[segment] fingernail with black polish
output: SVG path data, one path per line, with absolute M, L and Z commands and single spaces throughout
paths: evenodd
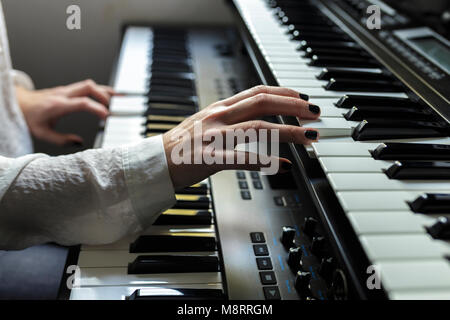
M 309 100 L 309 96 L 305 94 L 299 93 L 300 98 L 303 100 L 308 101 Z
M 320 112 L 320 107 L 316 105 L 310 104 L 309 107 L 310 112 L 314 114 L 319 114 Z
M 282 162 L 282 169 L 286 171 L 290 171 L 292 168 L 292 163 L 288 162 Z
M 318 135 L 317 131 L 315 131 L 309 130 L 305 132 L 305 137 L 311 140 L 316 140 L 318 136 Z

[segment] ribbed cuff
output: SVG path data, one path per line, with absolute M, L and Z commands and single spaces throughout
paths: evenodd
M 138 144 L 129 146 L 123 148 L 123 154 L 125 174 L 129 195 L 134 209 L 138 219 L 143 229 L 149 227 L 156 219 L 160 213 L 169 208 L 175 203 L 175 191 L 170 176 L 163 143 L 162 135 L 146 139 Z

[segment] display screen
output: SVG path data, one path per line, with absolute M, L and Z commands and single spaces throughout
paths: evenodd
M 439 65 L 445 69 L 450 74 L 450 48 L 437 39 L 433 37 L 422 37 L 409 40 L 419 49 L 431 59 L 435 61 Z

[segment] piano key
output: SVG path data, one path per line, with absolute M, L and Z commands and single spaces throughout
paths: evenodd
M 372 80 L 358 79 L 336 78 L 331 78 L 324 88 L 328 90 L 343 91 L 349 92 L 350 91 L 368 91 L 372 90 L 378 92 L 404 92 L 405 90 L 403 86 L 399 83 L 391 80 L 387 81 L 383 80 Z
M 435 190 L 439 190 L 443 191 L 450 190 L 450 181 L 434 180 L 397 180 L 389 179 L 384 173 L 331 173 L 327 175 L 331 185 L 335 191 L 371 191 L 369 190 L 378 191 L 392 190 L 395 191 L 414 191 Z
M 385 172 L 390 179 L 407 180 L 450 180 L 450 162 L 433 162 L 401 161 L 397 161 L 390 166 Z
M 408 203 L 414 200 L 423 194 L 423 191 L 341 191 L 337 192 L 337 196 L 345 212 L 358 211 L 409 211 L 410 209 Z
M 112 116 L 113 115 L 127 116 L 134 115 L 142 115 L 146 111 L 147 107 L 147 98 L 143 96 L 113 96 L 111 99 L 110 106 L 109 108 Z
M 137 257 L 134 261 L 128 264 L 128 274 L 135 274 L 182 273 L 205 272 L 215 272 L 219 271 L 219 261 L 217 256 L 207 256 L 185 255 L 142 255 Z
M 214 251 L 216 248 L 216 240 L 214 235 L 199 234 L 191 233 L 184 234 L 154 235 L 142 235 L 135 240 L 134 242 L 130 244 L 130 252 L 133 253 L 162 252 L 175 252 L 198 251 Z
M 392 79 L 392 77 L 383 72 L 381 69 L 373 68 L 375 69 L 358 70 L 347 68 L 348 69 L 338 68 L 324 68 L 321 73 L 317 77 L 318 79 L 323 80 L 329 80 L 333 78 L 344 79 L 353 79 L 357 78 L 367 80 L 387 80 Z
M 365 157 L 320 157 L 319 161 L 322 167 L 326 173 L 354 173 L 358 172 L 363 173 L 382 173 L 382 170 L 387 168 L 394 163 L 391 161 L 377 161 L 371 158 Z
M 384 261 L 377 263 L 381 277 L 381 279 L 384 289 L 389 292 L 394 291 L 401 291 L 406 292 L 410 290 L 424 290 L 433 291 L 437 289 L 450 289 L 450 266 L 448 262 L 443 259 L 435 259 L 431 260 L 417 259 L 419 260 L 395 261 Z
M 428 226 L 426 226 L 426 229 L 429 235 L 430 235 L 435 239 L 446 240 L 450 240 L 450 221 L 448 217 L 439 217 L 432 225 Z
M 396 97 L 388 94 L 380 95 L 375 95 L 371 96 L 356 94 L 346 94 L 344 97 L 343 95 L 335 105 L 340 108 L 345 108 L 349 109 L 355 106 L 399 106 L 412 107 L 418 103 L 412 101 L 406 96 L 402 96 Z
M 209 209 L 211 200 L 208 196 L 191 195 L 185 194 L 176 194 L 176 203 L 173 208 L 186 209 Z
M 388 115 L 390 119 L 418 120 L 427 121 L 432 121 L 435 119 L 435 115 L 431 111 L 430 109 L 422 109 L 406 107 L 386 106 L 365 106 L 357 107 L 355 106 L 348 111 L 344 116 L 346 120 L 353 121 L 358 121 L 376 119 L 383 119 Z
M 365 68 L 369 68 L 373 67 L 376 68 L 380 67 L 379 63 L 374 60 L 369 58 L 351 57 L 327 56 L 320 56 L 314 55 L 311 57 L 311 61 L 308 65 L 312 66 L 321 67 L 348 67 Z
M 161 214 L 156 220 L 153 225 L 211 225 L 212 221 L 212 213 L 208 210 L 200 210 L 178 209 L 168 209 Z
M 412 210 L 417 213 L 433 214 L 444 213 L 450 213 L 450 193 L 425 193 L 427 194 L 422 194 L 408 202 Z
M 294 86 L 290 86 L 291 89 L 308 94 L 311 98 L 331 98 L 333 97 L 337 99 L 341 98 L 343 94 L 342 92 L 338 91 L 327 90 L 323 88 L 309 88 L 302 90 L 301 87 Z M 388 97 L 392 97 L 407 98 L 406 94 L 402 93 L 392 92 L 348 92 L 348 94 L 355 94 L 364 95 L 369 97 L 378 96 Z
M 432 137 L 448 137 L 449 128 L 447 124 L 435 122 L 407 120 L 385 119 L 371 119 L 369 120 L 364 120 L 355 127 L 352 132 L 352 136 L 354 140 L 359 141 L 390 139 L 421 138 Z
M 374 159 L 382 160 L 450 160 L 450 145 L 440 144 L 428 144 L 406 143 L 384 143 L 375 148 L 371 153 Z
M 349 41 L 350 39 L 349 37 L 344 34 L 340 33 L 330 32 L 330 31 L 326 33 L 318 32 L 311 32 L 300 30 L 296 30 L 292 32 L 292 34 L 291 39 L 300 41 L 304 40 L 309 41 L 307 40 L 318 41 Z
M 401 234 L 405 233 L 410 234 L 425 234 L 425 226 L 430 226 L 437 218 L 433 216 L 421 215 L 415 214 L 409 211 L 373 211 L 359 212 L 348 212 L 347 215 L 355 231 L 358 235 L 385 234 Z
M 181 190 L 177 190 L 176 193 L 179 194 L 201 195 L 205 195 L 208 194 L 209 187 L 208 186 L 206 183 L 200 183 L 187 187 Z
M 174 97 L 176 96 L 155 95 L 150 92 L 150 94 L 148 100 L 150 104 L 157 103 L 174 104 L 178 105 L 182 105 L 195 106 L 197 102 L 197 101 L 196 97 Z
M 450 253 L 450 244 L 443 241 L 435 241 L 432 237 L 427 234 L 399 234 L 397 235 L 384 234 L 380 235 L 363 235 L 359 237 L 359 239 L 368 256 L 371 261 L 376 262 L 391 260 L 422 259 L 429 259 L 444 258 L 444 256 Z
M 226 297 L 222 289 L 213 289 L 209 288 L 203 289 L 179 288 L 163 289 L 165 290 L 158 289 L 154 289 L 142 288 L 134 291 L 126 300 L 165 300 L 163 301 L 172 300 L 180 300 L 184 301 L 195 300 L 222 300 L 226 298 Z
M 356 43 L 357 42 L 349 41 L 331 41 L 309 40 L 311 41 L 302 40 L 298 46 L 297 45 L 297 50 L 306 50 L 307 48 L 318 49 L 322 48 L 325 49 L 346 49 L 348 48 L 361 49 L 361 46 Z
M 127 267 L 110 267 L 108 268 L 80 268 L 80 279 L 79 283 L 80 287 L 109 286 L 130 286 L 167 285 L 171 286 L 181 284 L 220 284 L 222 279 L 220 272 L 196 273 L 181 273 L 159 274 L 143 275 L 139 274 L 133 275 L 128 274 Z
M 317 129 L 320 133 L 320 137 L 351 136 L 352 126 L 357 126 L 358 124 L 356 121 L 355 123 L 347 121 L 343 118 L 320 118 L 317 120 L 299 120 L 300 126 L 304 127 Z
M 159 123 L 165 123 L 178 124 L 184 121 L 184 120 L 188 118 L 185 116 L 178 116 L 160 115 L 148 115 L 147 118 L 147 123 L 154 123 L 152 122 Z
M 74 287 L 71 291 L 70 300 L 124 300 L 128 298 L 140 289 L 147 290 L 147 292 L 142 292 L 143 300 L 146 295 L 176 295 L 178 290 L 182 289 L 191 289 L 196 290 L 201 289 L 210 290 L 208 289 L 223 291 L 222 285 L 217 283 L 211 284 L 206 283 L 204 284 L 177 284 L 175 289 L 166 285 L 140 286 L 136 285 L 126 286 L 90 287 Z M 206 291 L 204 291 L 206 295 L 214 296 L 217 293 Z M 202 291 L 200 291 L 200 299 L 202 299 Z

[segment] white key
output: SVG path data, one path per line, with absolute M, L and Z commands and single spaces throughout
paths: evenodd
M 113 116 L 106 119 L 103 141 L 102 147 L 105 148 L 122 146 L 123 145 L 132 144 L 140 141 L 144 138 L 142 133 L 144 132 L 145 118 L 143 117 L 123 117 Z
M 390 179 L 383 173 L 331 173 L 327 175 L 331 185 L 335 191 L 367 191 L 371 190 L 376 191 L 394 190 L 401 191 L 422 191 L 426 190 L 445 191 L 450 190 L 450 181 L 446 180 L 402 180 Z
M 423 259 L 444 258 L 445 255 L 450 253 L 450 244 L 444 241 L 437 241 L 427 234 L 403 234 L 395 235 L 383 234 L 381 235 L 363 235 L 359 237 L 361 243 L 370 260 L 376 263 L 387 260 L 391 260 L 414 259 L 418 260 Z
M 407 290 L 405 291 L 401 290 L 395 291 L 391 291 L 389 294 L 390 299 L 395 300 L 450 300 L 450 289 L 437 289 L 429 290 L 425 289 L 423 290 Z
M 118 93 L 137 94 L 145 94 L 147 91 L 147 78 L 148 80 L 147 68 L 149 64 L 149 54 L 152 44 L 152 32 L 151 28 L 143 27 L 133 27 L 127 29 L 122 46 L 121 55 L 119 59 L 114 88 Z
M 356 233 L 360 235 L 377 234 L 390 234 L 413 233 L 417 233 L 422 234 L 426 232 L 425 227 L 433 224 L 438 216 L 430 215 L 416 214 L 410 211 L 358 211 L 356 212 L 348 212 L 347 215 Z
M 437 259 L 435 260 L 428 260 L 398 261 L 394 262 L 392 261 L 380 262 L 378 265 L 380 270 L 383 287 L 389 292 L 394 291 L 408 291 L 426 289 L 430 290 L 441 289 L 450 289 L 450 263 L 444 259 Z
M 313 128 L 318 130 L 320 134 L 320 137 L 329 137 L 350 136 L 351 134 L 352 126 L 356 126 L 358 123 L 351 121 L 347 121 L 343 118 L 320 118 L 317 120 L 299 120 L 300 126 L 308 128 Z
M 168 295 L 178 294 L 173 290 L 186 288 L 195 289 L 216 289 L 220 290 L 223 289 L 222 284 L 198 284 L 194 285 L 184 284 L 179 284 L 174 288 L 166 285 L 156 286 L 119 286 L 97 287 L 86 287 L 80 288 L 76 287 L 72 289 L 70 299 L 73 300 L 124 300 L 131 295 L 138 289 L 150 290 L 156 294 Z
M 423 191 L 347 191 L 337 193 L 338 198 L 343 208 L 346 212 L 357 211 L 385 211 L 389 210 L 398 211 L 409 211 L 410 207 L 408 206 L 407 201 L 411 202 L 424 193 Z
M 123 115 L 127 116 L 134 115 L 136 116 L 141 115 L 147 110 L 147 98 L 143 96 L 115 96 L 111 98 L 110 106 L 110 110 L 111 114 L 119 116 Z
M 115 286 L 160 285 L 189 284 L 203 284 L 210 283 L 212 284 L 221 283 L 221 275 L 219 272 L 199 273 L 177 273 L 142 275 L 128 275 L 128 268 L 80 268 L 80 277 L 79 281 L 80 287 L 107 286 Z
M 314 87 L 320 88 L 327 84 L 327 81 L 320 80 L 314 79 L 300 79 L 282 78 L 278 78 L 277 80 L 280 85 L 280 86 L 287 87 L 294 87 L 292 86 L 305 88 Z
M 354 172 L 363 173 L 382 173 L 382 169 L 386 169 L 395 162 L 393 161 L 386 161 L 376 160 L 372 158 L 366 157 L 323 157 L 318 160 L 326 173 L 356 173 Z

